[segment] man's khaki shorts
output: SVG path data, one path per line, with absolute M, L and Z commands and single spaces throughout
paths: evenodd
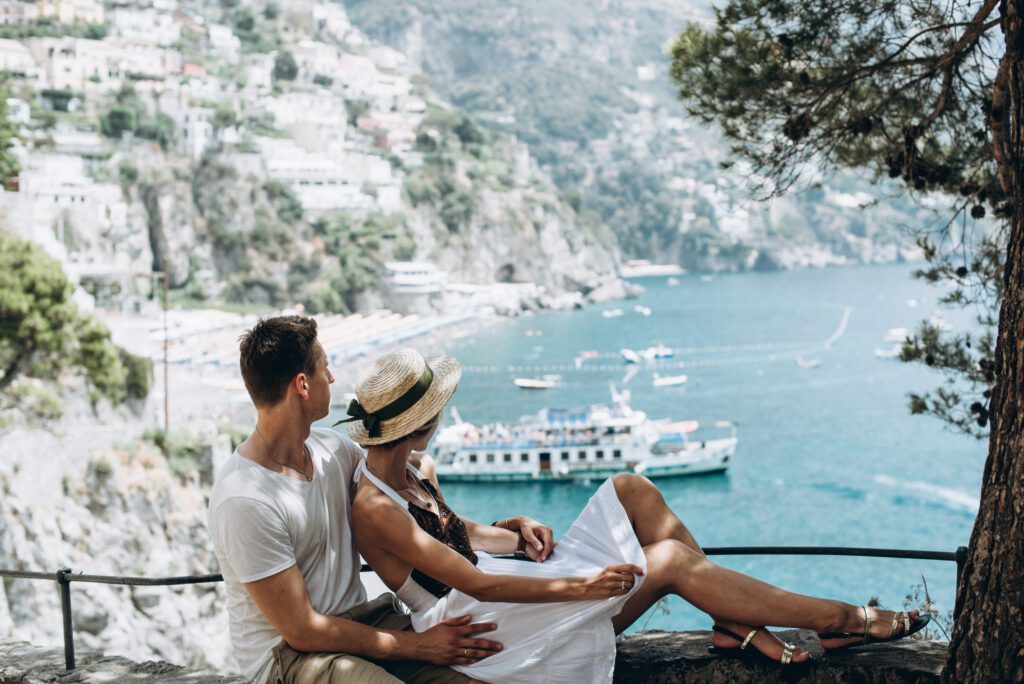
M 420 661 L 399 661 L 371 660 L 340 653 L 304 653 L 296 651 L 282 643 L 274 649 L 268 684 L 339 684 L 343 683 L 376 684 L 464 684 L 471 679 L 451 669 Z M 375 599 L 359 605 L 340 616 L 369 626 L 392 630 L 411 630 L 411 618 L 397 610 L 393 594 L 384 594 Z

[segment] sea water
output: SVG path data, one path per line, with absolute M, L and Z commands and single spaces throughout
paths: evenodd
M 945 429 L 936 418 L 909 415 L 906 395 L 935 388 L 943 378 L 923 366 L 874 356 L 890 328 L 914 328 L 938 309 L 939 291 L 912 278 L 912 265 L 837 268 L 714 276 L 683 275 L 676 286 L 664 278 L 638 280 L 646 289 L 639 299 L 505 320 L 460 339 L 432 342 L 423 351 L 456 355 L 466 370 L 451 404 L 468 422 L 511 421 L 547 406 L 570 407 L 609 402 L 609 383 L 630 391 L 633 406 L 655 418 L 694 419 L 706 426 L 723 419 L 737 424 L 739 444 L 728 474 L 656 480 L 668 504 L 703 546 L 787 545 L 873 547 L 949 551 L 968 542 L 977 509 L 986 444 Z M 714 561 L 791 590 L 861 604 L 874 596 L 891 609 L 923 582 L 943 613 L 954 605 L 955 564 L 950 562 L 819 556 L 756 556 L 715 556 Z M 601 482 L 516 484 L 446 483 L 445 494 L 452 507 L 464 516 L 482 523 L 525 512 L 563 534 Z M 709 618 L 676 597 L 662 610 L 651 610 L 633 629 L 707 629 Z M 653 388 L 653 369 L 641 365 L 630 379 L 619 349 L 641 350 L 661 343 L 677 351 L 674 357 L 657 362 L 661 375 L 688 375 L 684 386 Z M 512 384 L 515 377 L 540 377 L 547 374 L 562 375 L 558 388 L 542 391 L 520 390 Z M 963 312 L 943 310 L 940 315 L 960 330 L 973 323 Z M 581 351 L 599 352 L 599 358 L 574 361 Z M 622 316 L 604 317 L 601 311 L 622 308 Z M 634 309 L 637 305 L 650 308 L 650 316 Z

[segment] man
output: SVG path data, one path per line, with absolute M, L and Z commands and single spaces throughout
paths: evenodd
M 409 618 L 397 610 L 390 593 L 368 602 L 359 578 L 360 564 L 349 522 L 353 472 L 364 452 L 334 430 L 310 427 L 329 413 L 331 376 L 325 352 L 316 337 L 316 322 L 311 318 L 288 316 L 264 319 L 244 335 L 240 343 L 242 379 L 258 411 L 257 426 L 223 467 L 211 494 L 209 520 L 216 553 L 225 580 L 232 641 L 237 659 L 247 679 L 262 684 L 321 682 L 464 682 L 469 680 L 444 665 L 472 663 L 501 649 L 501 644 L 475 636 L 496 629 L 493 623 L 471 624 L 470 616 L 449 620 L 419 634 L 411 630 Z M 531 557 L 546 557 L 552 545 L 549 529 L 523 517 Z

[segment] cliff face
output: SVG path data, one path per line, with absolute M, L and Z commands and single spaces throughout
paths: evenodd
M 53 572 L 62 567 L 91 574 L 136 575 L 152 577 L 214 573 L 217 567 L 205 522 L 205 489 L 191 464 L 170 464 L 152 444 L 133 441 L 142 427 L 116 416 L 112 425 L 63 423 L 47 430 L 17 429 L 0 437 L 5 463 L 0 472 L 0 568 Z M 175 587 L 119 587 L 108 584 L 71 584 L 76 645 L 141 659 L 156 657 L 178 664 L 229 671 L 235 667 L 230 654 L 223 594 L 218 584 Z M 5 580 L 0 586 L 0 636 L 42 644 L 57 644 L 61 638 L 61 613 L 55 583 L 35 580 Z M 67 429 L 63 437 L 53 434 Z

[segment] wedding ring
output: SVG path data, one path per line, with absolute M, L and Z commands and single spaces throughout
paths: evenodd
M 624 580 L 620 580 L 620 588 L 623 590 L 625 590 L 625 582 Z
M 464 657 L 468 657 L 468 648 L 464 648 L 463 651 L 463 653 Z

